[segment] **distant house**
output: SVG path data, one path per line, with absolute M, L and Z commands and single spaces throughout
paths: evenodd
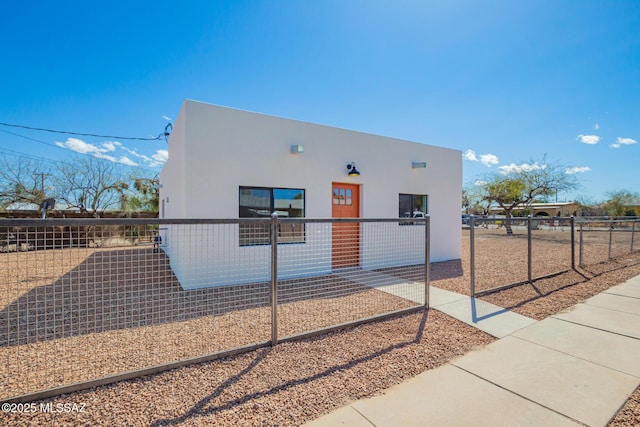
M 7 211 L 40 211 L 40 206 L 34 203 L 14 202 L 10 204 L 4 209 Z
M 526 211 L 530 212 L 532 216 L 566 217 L 579 215 L 579 205 L 575 202 L 558 202 L 554 203 L 531 203 L 525 206 L 523 205 L 517 207 L 513 209 L 512 214 L 516 215 L 519 213 Z M 489 214 L 494 215 L 502 213 L 503 209 L 498 206 L 495 206 L 489 209 Z
M 7 212 L 39 212 L 43 209 L 41 206 L 34 203 L 13 202 L 4 209 Z M 54 208 L 56 212 L 71 213 L 76 213 L 81 211 L 77 206 L 73 206 L 63 203 L 56 203 Z
M 279 217 L 316 218 L 347 217 L 377 218 L 418 217 L 429 214 L 431 218 L 431 261 L 460 259 L 461 247 L 459 221 L 462 181 L 462 154 L 456 150 L 223 107 L 188 100 L 183 103 L 169 140 L 169 158 L 160 175 L 160 218 L 223 218 L 268 217 L 275 212 Z M 217 238 L 202 231 L 176 238 L 176 230 L 167 230 L 163 235 L 163 245 L 173 269 L 184 288 L 226 285 L 239 281 L 270 277 L 268 268 L 257 273 L 251 260 L 268 249 L 261 240 L 243 235 L 237 225 L 229 239 L 234 246 L 233 252 L 208 239 Z M 302 244 L 280 248 L 283 252 L 314 250 L 317 274 L 332 271 L 332 246 L 323 242 L 324 252 L 318 257 L 319 238 L 309 233 L 296 241 Z M 385 266 L 406 265 L 411 262 L 424 262 L 424 251 L 415 247 L 415 260 L 400 259 L 390 249 Z M 368 264 L 367 245 L 376 245 L 363 236 L 357 268 L 384 267 Z M 396 224 L 396 233 L 417 233 L 417 227 L 401 227 Z M 287 265 L 279 270 L 287 278 Z M 196 251 L 189 249 L 206 247 L 210 249 Z

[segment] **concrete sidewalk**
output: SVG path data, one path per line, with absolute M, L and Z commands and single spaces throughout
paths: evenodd
M 640 383 L 640 275 L 564 311 L 541 321 L 522 326 L 482 349 L 471 352 L 439 368 L 427 371 L 386 391 L 381 395 L 353 403 L 307 424 L 311 426 L 509 426 L 569 426 L 574 425 L 605 426 Z M 510 318 L 495 315 L 492 320 L 510 322 Z
M 430 307 L 443 312 L 448 315 L 464 322 L 496 337 L 501 338 L 535 322 L 534 320 L 478 299 L 431 286 L 429 295 L 430 301 Z M 420 305 L 424 304 L 424 283 L 416 282 L 399 277 L 375 271 L 356 268 L 349 268 L 334 272 L 335 275 L 356 283 L 366 286 L 412 301 Z

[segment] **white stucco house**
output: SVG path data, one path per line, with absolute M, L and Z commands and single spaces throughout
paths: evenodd
M 275 211 L 281 217 L 327 218 L 336 217 L 391 218 L 428 214 L 431 219 L 431 262 L 458 259 L 461 255 L 460 213 L 462 181 L 462 153 L 456 150 L 224 107 L 186 100 L 175 122 L 168 144 L 169 158 L 160 175 L 160 219 L 268 217 Z M 216 225 L 194 228 L 167 225 L 162 232 L 163 248 L 169 257 L 172 268 L 184 289 L 234 284 L 269 279 L 270 271 L 269 263 L 255 261 L 268 259 L 269 247 L 263 237 L 253 235 L 237 224 L 218 231 Z M 306 268 L 303 274 L 325 274 L 337 267 L 332 258 L 331 233 L 300 232 L 297 236 L 295 230 L 289 237 L 292 244 L 279 246 L 279 277 L 296 277 L 295 257 L 287 257 L 287 251 L 309 252 L 315 261 L 312 269 Z M 424 263 L 424 251 L 420 246 L 415 248 L 415 259 L 397 259 L 393 246 L 381 245 L 368 237 L 367 228 L 375 225 L 362 224 L 356 266 L 363 269 Z M 402 246 L 402 233 L 424 233 L 424 227 L 396 225 L 400 243 L 389 243 Z M 380 250 L 385 250 L 384 265 L 379 265 L 379 257 L 369 256 Z

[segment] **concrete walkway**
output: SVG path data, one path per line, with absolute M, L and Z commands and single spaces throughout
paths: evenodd
M 478 299 L 431 286 L 429 295 L 430 299 L 430 307 L 441 311 L 450 316 L 477 328 L 496 337 L 501 338 L 535 322 L 534 320 Z M 418 304 L 424 304 L 424 283 L 416 282 L 399 277 L 375 271 L 356 268 L 349 268 L 333 272 L 335 275 L 350 281 L 363 285 L 412 301 Z
M 381 395 L 353 403 L 307 424 L 311 426 L 519 426 L 570 426 L 574 425 L 605 426 L 640 383 L 640 275 L 560 313 L 516 328 L 488 346 L 469 353 L 439 368 L 427 371 L 386 391 Z M 431 306 L 437 309 L 453 303 L 464 305 L 470 302 L 443 292 L 441 302 L 433 301 Z M 489 317 L 497 323 L 502 319 L 512 322 L 501 314 Z

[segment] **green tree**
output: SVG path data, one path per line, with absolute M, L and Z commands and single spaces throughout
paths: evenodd
M 525 206 L 537 199 L 551 196 L 558 192 L 570 190 L 577 187 L 576 175 L 566 174 L 566 166 L 556 163 L 547 162 L 545 156 L 540 162 L 536 161 L 506 169 L 488 176 L 483 185 L 484 199 L 490 203 L 495 202 L 504 210 L 506 218 L 505 222 L 507 234 L 513 234 L 509 219 L 513 217 L 513 210 L 519 206 Z
M 130 194 L 123 193 L 121 197 L 121 208 L 125 213 L 140 212 L 159 212 L 159 179 L 157 175 L 152 178 L 133 178 L 133 188 L 135 191 Z
M 468 185 L 463 188 L 462 195 L 462 207 L 465 213 L 470 214 L 488 214 L 490 206 L 490 202 L 487 202 L 487 198 L 485 192 L 485 182 L 478 181 Z
M 640 194 L 626 190 L 619 190 L 607 193 L 608 199 L 604 204 L 604 208 L 610 216 L 624 216 L 630 213 L 632 217 L 635 213 L 634 207 L 640 205 Z

